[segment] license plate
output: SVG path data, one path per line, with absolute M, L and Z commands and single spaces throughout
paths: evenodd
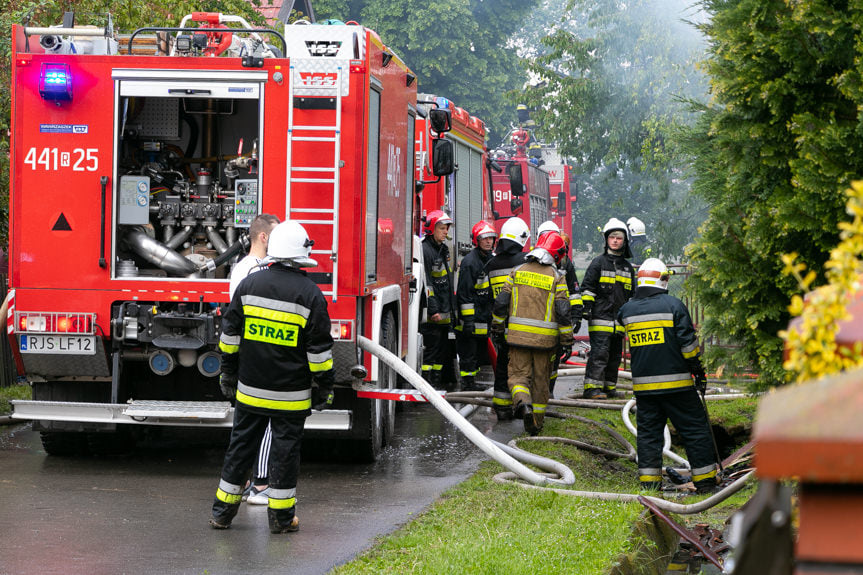
M 20 353 L 57 354 L 94 355 L 96 352 L 96 347 L 95 336 L 51 335 L 21 335 L 19 345 Z

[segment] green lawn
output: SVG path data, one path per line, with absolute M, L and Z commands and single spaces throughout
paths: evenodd
M 9 403 L 10 400 L 19 399 L 31 399 L 31 387 L 28 385 L 13 385 L 15 386 L 4 387 L 0 387 L 0 415 L 5 415 L 11 412 L 11 406 Z
M 336 575 L 382 573 L 472 573 L 491 574 L 525 572 L 590 575 L 608 573 L 625 556 L 652 546 L 632 531 L 643 510 L 641 505 L 591 500 L 494 483 L 492 477 L 504 469 L 495 462 L 485 462 L 473 477 L 446 493 L 424 513 L 391 535 L 380 539 L 376 546 L 350 563 L 333 570 Z M 522 448 L 565 462 L 574 472 L 577 479 L 572 489 L 626 493 L 638 493 L 635 463 L 629 461 L 610 459 L 560 444 L 523 441 Z M 543 435 L 567 437 L 619 451 L 623 450 L 610 436 L 595 426 L 572 420 L 549 419 Z M 755 492 L 753 483 L 720 506 L 701 514 L 675 518 L 678 522 L 693 525 L 704 521 L 722 530 L 722 522 Z M 712 407 L 715 422 L 753 420 L 756 400 L 743 399 L 724 402 L 722 407 Z M 595 419 L 611 426 L 628 438 L 617 412 L 568 408 L 566 411 Z M 643 564 L 644 573 L 664 573 L 662 566 Z M 694 503 L 703 497 L 686 496 L 678 502 Z

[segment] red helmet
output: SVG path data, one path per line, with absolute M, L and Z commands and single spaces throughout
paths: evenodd
M 561 236 L 558 232 L 550 231 L 543 234 L 539 239 L 535 247 L 545 249 L 553 258 L 555 263 L 559 263 L 561 259 L 566 252 L 566 244 Z
M 497 233 L 494 227 L 485 221 L 480 221 L 474 225 L 471 231 L 471 238 L 474 246 L 478 246 L 479 240 L 489 237 L 497 237 Z
M 423 233 L 430 236 L 434 231 L 437 224 L 440 223 L 451 225 L 452 224 L 452 220 L 446 213 L 441 210 L 433 210 L 426 215 L 423 219 Z

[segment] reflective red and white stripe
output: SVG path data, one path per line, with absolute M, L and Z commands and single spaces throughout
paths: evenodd
M 6 323 L 7 330 L 7 334 L 12 334 L 14 330 L 14 307 L 15 289 L 9 291 L 8 298 L 8 303 Z
M 369 389 L 357 390 L 357 398 L 380 399 L 385 400 L 411 402 L 427 402 L 426 397 L 416 389 L 396 389 L 375 388 Z M 441 389 L 440 395 L 445 397 L 446 391 Z

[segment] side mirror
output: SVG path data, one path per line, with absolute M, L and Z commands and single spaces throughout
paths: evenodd
M 510 183 L 510 187 L 512 195 L 517 196 L 521 196 L 524 192 L 524 188 L 522 170 L 520 163 L 515 162 L 508 165 L 507 172 Z
M 557 210 L 559 215 L 565 215 L 567 211 L 566 198 L 566 193 L 562 191 L 558 193 L 557 202 Z
M 436 139 L 432 141 L 432 157 L 433 161 L 432 170 L 434 176 L 444 176 L 452 174 L 455 168 L 454 161 L 454 145 L 451 140 L 441 139 Z
M 523 203 L 521 199 L 517 197 L 515 197 L 510 200 L 510 206 L 511 212 L 513 216 L 517 216 L 521 214 L 523 210 Z
M 429 119 L 432 130 L 440 134 L 450 131 L 452 127 L 451 122 L 451 111 L 448 109 L 438 108 L 429 109 Z

